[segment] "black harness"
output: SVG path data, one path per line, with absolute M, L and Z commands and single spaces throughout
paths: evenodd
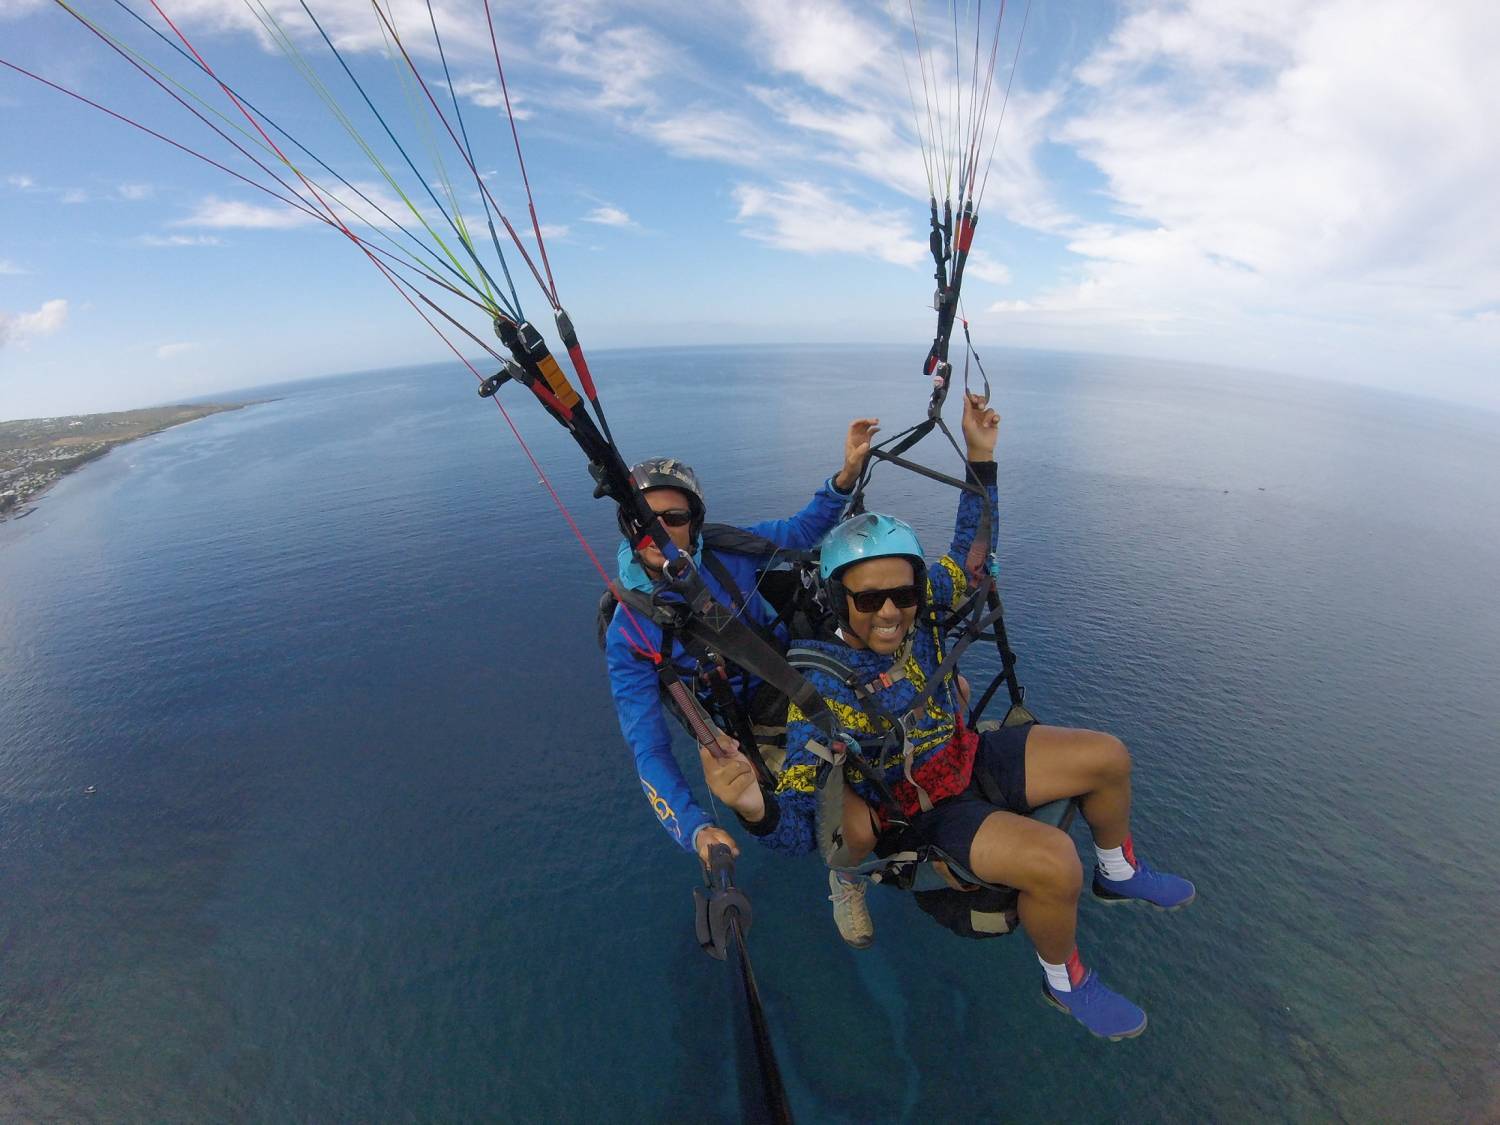
M 738 740 L 767 790 L 774 790 L 775 777 L 759 752 L 749 691 L 750 675 L 770 686 L 784 700 L 794 700 L 807 714 L 828 713 L 819 695 L 784 660 L 777 630 L 783 626 L 793 627 L 823 616 L 810 599 L 817 586 L 806 575 L 817 553 L 780 547 L 770 540 L 728 524 L 704 524 L 701 534 L 703 566 L 727 592 L 731 605 L 727 608 L 708 598 L 711 613 L 699 613 L 661 590 L 649 595 L 637 590 L 605 591 L 599 604 L 598 637 L 602 649 L 606 631 L 620 601 L 662 628 L 661 659 L 654 662 L 661 691 L 673 715 L 701 742 L 706 717 L 697 705 L 706 701 L 718 723 Z M 748 611 L 752 598 L 762 594 L 762 582 L 747 597 L 720 556 L 724 552 L 770 562 L 777 559 L 788 564 L 787 580 L 777 584 L 783 595 L 770 603 L 778 612 L 770 627 L 761 626 Z M 687 692 L 671 655 L 678 644 L 696 665 L 695 687 Z M 746 672 L 737 694 L 731 680 L 731 665 Z M 774 820 L 756 826 L 763 834 L 774 828 Z

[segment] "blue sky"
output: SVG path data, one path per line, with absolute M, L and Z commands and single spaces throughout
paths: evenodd
M 977 344 L 1123 353 L 1321 376 L 1500 408 L 1500 221 L 1497 215 L 1500 18 L 1493 4 L 1457 0 L 1429 7 L 1388 0 L 1207 0 L 1106 5 L 1033 0 L 964 293 Z M 932 335 L 923 163 L 901 64 L 916 68 L 909 30 L 884 3 L 563 0 L 545 5 L 497 3 L 496 24 L 559 292 L 588 347 L 755 342 L 907 342 L 919 356 Z M 117 409 L 321 373 L 445 359 L 450 353 L 346 239 L 216 170 L 0 67 L 0 418 Z M 214 69 L 351 180 L 385 200 L 394 195 L 240 0 L 158 0 Z M 266 179 L 50 0 L 0 0 L 0 55 L 254 176 Z M 443 0 L 435 10 L 479 164 L 494 195 L 519 227 L 527 216 L 479 1 Z M 362 0 L 309 0 L 431 182 L 437 181 L 423 138 L 436 117 L 412 110 L 385 54 L 374 9 Z M 397 159 L 293 0 L 267 5 L 378 152 Z M 91 0 L 77 10 L 233 116 L 228 100 L 111 1 Z M 423 3 L 390 6 L 427 79 L 443 91 Z M 472 178 L 446 140 L 438 149 L 469 218 L 482 215 Z M 1006 13 L 997 83 L 1006 82 L 1024 2 Z M 947 4 L 916 6 L 930 47 L 951 18 Z M 549 319 L 538 288 L 518 275 L 522 307 L 541 324 Z

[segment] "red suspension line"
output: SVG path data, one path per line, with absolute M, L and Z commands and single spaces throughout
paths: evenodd
M 560 300 L 550 267 L 535 208 L 511 102 L 508 93 L 508 88 L 498 50 L 498 45 L 489 0 L 484 0 L 484 4 L 493 51 L 520 169 L 526 193 L 535 236 L 551 288 L 551 297 L 554 308 L 560 307 Z
M 370 0 L 377 14 L 389 32 L 421 89 L 475 177 L 480 189 L 493 207 L 544 294 L 553 308 L 558 309 L 555 287 L 551 287 L 545 282 L 513 226 L 485 183 L 476 166 L 444 114 L 406 49 L 392 23 L 376 1 Z M 549 268 L 548 281 L 551 276 Z
M 233 95 L 155 0 L 150 0 L 153 7 L 240 111 L 246 117 L 268 145 L 296 174 L 329 213 L 337 227 L 350 239 L 393 286 L 406 302 L 481 383 L 485 378 L 413 300 L 397 277 L 344 225 L 303 174 L 295 168 L 260 126 L 256 120 Z M 492 396 L 507 424 L 585 553 L 607 585 L 618 592 L 613 581 L 586 540 L 574 519 L 497 396 Z M 627 613 L 644 645 L 653 648 L 627 607 Z

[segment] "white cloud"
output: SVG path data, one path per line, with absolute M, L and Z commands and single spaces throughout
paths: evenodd
M 460 79 L 452 82 L 451 89 L 455 96 L 472 102 L 483 108 L 501 108 L 505 105 L 503 92 L 498 79 Z M 516 112 L 517 119 L 521 119 L 522 113 Z
M 1493 142 L 1493 107 L 1500 103 L 1500 75 L 1491 58 L 1500 20 L 1492 6 L 1461 0 L 1435 8 L 1413 9 L 1397 0 L 1192 0 L 1139 4 L 1077 72 L 1083 96 L 1055 109 L 1052 134 L 1099 170 L 1111 220 L 1057 225 L 1080 262 L 1073 279 L 997 309 L 1015 315 L 1069 318 L 1073 324 L 1191 340 L 1200 359 L 1221 351 L 1269 360 L 1272 340 L 1283 366 L 1312 366 L 1336 335 L 1346 363 L 1393 362 L 1387 343 L 1397 335 L 1432 342 L 1432 363 L 1472 362 L 1441 329 L 1462 311 L 1500 299 L 1500 234 L 1491 197 L 1500 173 L 1500 147 Z
M 656 32 L 641 26 L 610 27 L 594 33 L 572 21 L 556 24 L 543 33 L 543 47 L 551 54 L 554 66 L 563 73 L 592 87 L 588 102 L 595 110 L 616 110 L 637 109 L 658 104 L 658 80 L 678 65 L 680 51 Z
M 11 19 L 18 19 L 33 12 L 40 11 L 47 7 L 47 0 L 0 0 L 0 20 Z
M 1014 86 L 1002 118 L 996 121 L 995 130 L 977 175 L 982 215 L 1002 216 L 1008 221 L 1045 233 L 1057 235 L 1078 232 L 1081 222 L 1057 196 L 1057 186 L 1040 168 L 1038 162 L 1044 148 L 1053 140 L 1051 132 L 1056 126 L 1055 118 L 1064 111 L 1061 93 L 1057 90 L 1034 92 Z
M 1274 345 L 1289 368 L 1303 356 L 1375 357 L 1400 334 L 1414 352 L 1431 345 L 1431 364 L 1493 362 L 1500 297 L 1500 232 L 1489 197 L 1500 174 L 1500 149 L 1492 138 L 1500 70 L 1492 65 L 1500 8 L 1471 0 L 1413 9 L 1405 0 L 1127 0 L 1091 54 L 1070 71 L 1072 44 L 1037 44 L 1036 56 L 1063 58 L 1054 86 L 1039 91 L 1030 35 L 992 166 L 970 276 L 975 303 L 993 298 L 980 284 L 1010 286 L 992 314 L 1119 350 L 1141 337 L 1195 349 L 1167 354 L 1259 363 Z M 552 142 L 628 149 L 642 137 L 668 155 L 716 164 L 722 187 L 731 189 L 744 235 L 795 253 L 843 253 L 926 270 L 925 177 L 899 55 L 913 65 L 905 11 L 851 0 L 555 1 L 507 8 L 501 30 L 506 67 L 547 95 L 528 102 L 512 93 L 520 117 L 538 116 Z M 501 105 L 482 13 L 456 0 L 435 0 L 459 97 L 490 112 Z M 207 199 L 175 227 L 276 229 L 311 221 L 293 211 Z M 342 50 L 380 48 L 367 0 L 320 0 L 316 10 Z M 236 0 L 181 0 L 181 14 L 197 28 L 257 30 Z M 418 59 L 432 61 L 425 6 L 393 0 L 397 23 Z M 572 225 L 627 226 L 644 205 L 605 187 L 597 196 L 616 198 Z M 484 158 L 503 164 L 495 191 L 518 187 L 503 115 L 475 113 L 498 131 Z M 213 233 L 185 232 L 140 240 L 143 245 L 212 245 Z M 952 92 L 951 53 L 930 76 L 944 105 Z M 291 1 L 284 18 L 301 42 L 316 35 Z M 19 172 L 3 179 L 11 189 L 62 194 Z M 0 15 L 31 9 L 42 0 L 0 0 Z M 376 198 L 404 224 L 411 212 L 383 192 Z M 1014 39 L 1001 41 L 999 98 Z
M 964 278 L 981 280 L 992 284 L 1003 285 L 1011 283 L 1013 279 L 1012 271 L 1003 263 L 997 261 L 984 251 L 975 247 L 970 252 L 965 268 Z
M 0 276 L 10 275 L 11 276 L 25 275 L 28 271 L 12 261 L 5 259 L 0 259 Z
M 639 227 L 637 223 L 624 211 L 611 205 L 603 205 L 593 209 L 586 215 L 582 217 L 581 221 L 600 225 L 623 228 Z
M 568 239 L 571 229 L 568 224 L 550 224 L 542 223 L 539 228 L 543 242 L 558 242 Z M 528 221 L 516 227 L 516 232 L 527 245 L 534 248 L 537 244 L 536 233 Z M 533 257 L 539 269 L 541 265 L 539 258 Z
M 926 241 L 913 237 L 913 215 L 901 211 L 859 210 L 845 199 L 837 198 L 818 185 L 804 182 L 783 183 L 776 190 L 744 184 L 735 189 L 734 195 L 738 208 L 737 220 L 745 225 L 746 236 L 777 248 L 802 253 L 846 253 L 869 257 L 904 266 L 917 266 L 930 258 Z
M 7 313 L 0 310 L 0 347 L 15 343 L 23 343 L 29 339 L 54 333 L 60 329 L 67 319 L 68 303 L 65 299 L 53 299 L 45 302 L 35 311 L 23 313 Z
M 395 230 L 397 223 L 410 226 L 418 223 L 409 204 L 393 192 L 385 182 L 351 181 L 360 194 L 340 185 L 336 188 L 320 189 L 323 198 L 332 205 L 343 221 L 352 225 L 356 223 L 382 230 Z M 431 223 L 438 224 L 444 222 L 429 208 L 424 214 Z M 482 221 L 476 229 L 483 229 Z
M 1017 83 L 1007 105 L 1005 59 L 1015 45 L 1018 22 L 1007 20 L 1003 27 L 987 118 L 973 117 L 972 55 L 955 75 L 951 55 L 942 49 L 953 40 L 946 10 L 922 30 L 925 70 L 917 61 L 906 11 L 893 7 L 879 23 L 869 22 L 863 13 L 839 4 L 809 5 L 791 0 L 773 0 L 747 7 L 764 67 L 796 76 L 812 89 L 795 89 L 782 85 L 753 85 L 748 92 L 770 111 L 783 143 L 774 163 L 786 167 L 788 140 L 796 142 L 791 160 L 804 169 L 823 163 L 845 172 L 854 172 L 913 199 L 924 200 L 930 195 L 929 172 L 944 180 L 957 167 L 959 143 L 973 126 L 981 152 L 980 176 L 990 168 L 985 200 L 990 212 L 1038 229 L 1054 230 L 1070 221 L 1034 162 L 1037 149 L 1047 141 L 1048 116 L 1058 101 L 1055 94 L 1034 94 Z M 995 25 L 985 13 L 982 28 L 961 29 L 960 40 L 987 46 Z M 988 65 L 980 52 L 981 72 Z
M 223 240 L 217 236 L 207 235 L 169 235 L 165 236 L 148 234 L 140 236 L 133 240 L 135 244 L 146 247 L 165 248 L 211 246 L 223 245 Z
M 827 94 L 850 96 L 875 72 L 887 79 L 891 37 L 884 26 L 869 23 L 848 6 L 835 0 L 752 0 L 744 5 L 744 12 L 752 21 L 773 69 L 789 73 Z
M 505 106 L 505 92 L 497 78 L 461 79 L 454 81 L 452 89 L 456 96 L 482 108 L 503 110 Z M 526 99 L 508 80 L 511 113 L 517 121 L 524 121 L 533 117 L 533 112 L 526 103 Z
M 203 199 L 189 216 L 174 221 L 171 225 L 182 227 L 202 227 L 220 229 L 285 229 L 300 226 L 314 221 L 311 217 L 286 206 L 269 207 L 210 197 Z
M 200 345 L 195 342 L 172 342 L 159 345 L 155 350 L 156 358 L 166 360 L 198 349 Z
M 88 202 L 90 197 L 87 192 L 82 189 L 67 189 L 62 192 L 59 197 L 59 201 L 66 205 L 76 205 Z
M 120 198 L 129 201 L 139 201 L 151 198 L 155 191 L 154 185 L 142 183 L 123 183 L 118 186 L 117 191 Z
M 915 199 L 926 199 L 929 193 L 920 146 L 909 130 L 909 110 L 903 104 L 899 113 L 886 106 L 862 100 L 852 104 L 822 102 L 816 104 L 785 91 L 762 87 L 751 91 L 776 117 L 783 149 L 786 136 L 796 137 L 803 145 L 795 160 L 805 166 L 815 161 L 856 172 Z M 751 152 L 766 152 L 766 146 L 758 145 Z
M 358 0 L 322 0 L 313 7 L 319 22 L 341 52 L 385 51 L 386 39 L 369 3 Z M 270 52 L 280 51 L 249 6 L 235 0 L 182 0 L 171 9 L 174 22 L 190 31 L 249 32 Z M 489 56 L 490 44 L 481 6 L 436 1 L 433 6 L 450 61 Z M 398 2 L 384 6 L 408 50 L 418 59 L 436 59 L 425 5 Z M 319 49 L 323 45 L 315 27 L 297 3 L 268 4 L 280 26 L 298 43 Z M 505 15 L 497 15 L 497 25 L 503 33 Z
M 703 159 L 752 168 L 767 167 L 779 155 L 786 155 L 790 147 L 784 137 L 735 111 L 719 109 L 695 108 L 640 117 L 632 124 L 636 132 L 647 137 L 675 156 Z

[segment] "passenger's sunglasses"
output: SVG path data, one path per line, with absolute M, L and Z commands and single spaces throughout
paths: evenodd
M 692 522 L 693 516 L 692 511 L 685 509 L 671 509 L 654 513 L 666 527 L 677 528 L 687 526 Z
M 873 613 L 879 611 L 889 599 L 897 609 L 906 609 L 918 605 L 919 591 L 915 584 L 892 588 L 856 591 L 845 590 L 855 608 L 862 613 Z

